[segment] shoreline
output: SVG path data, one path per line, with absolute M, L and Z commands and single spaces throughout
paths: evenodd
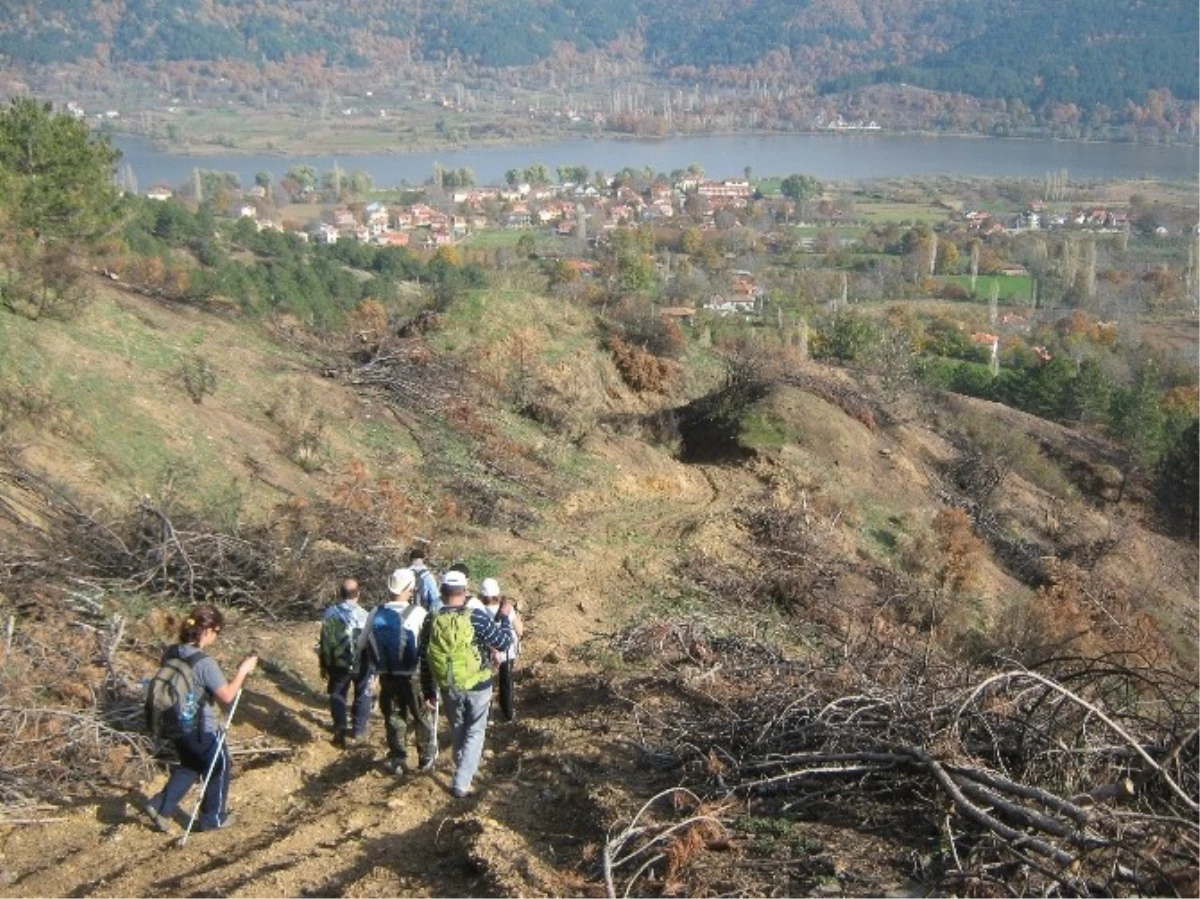
M 1192 149 L 1135 146 L 1131 144 L 1033 141 L 1007 143 L 977 136 L 969 140 L 947 134 L 873 133 L 870 137 L 770 131 L 685 134 L 647 138 L 625 135 L 530 132 L 468 143 L 413 142 L 401 148 L 393 144 L 376 153 L 350 138 L 337 149 L 320 151 L 321 140 L 292 155 L 276 145 L 266 152 L 208 145 L 205 153 L 175 145 L 168 153 L 139 136 L 115 136 L 130 183 L 174 187 L 187 182 L 198 170 L 219 170 L 236 175 L 246 185 L 265 173 L 277 180 L 292 166 L 309 166 L 321 171 L 363 172 L 377 186 L 411 187 L 428 183 L 439 172 L 469 172 L 471 185 L 501 184 L 532 164 L 544 165 L 552 178 L 559 167 L 584 165 L 593 174 L 615 175 L 623 171 L 668 175 L 698 165 L 709 179 L 748 178 L 759 181 L 802 170 L 824 181 L 867 181 L 897 177 L 939 177 L 1044 180 L 1048 173 L 1069 170 L 1073 182 L 1137 179 L 1195 185 L 1200 177 Z
M 284 140 L 279 135 L 262 138 L 268 146 L 248 148 L 234 147 L 214 141 L 189 142 L 185 145 L 164 141 L 130 130 L 113 130 L 106 132 L 109 136 L 142 143 L 155 152 L 170 156 L 223 157 L 252 156 L 292 158 L 308 155 L 335 155 L 349 158 L 369 156 L 402 156 L 415 154 L 543 145 L 575 140 L 583 142 L 605 141 L 634 143 L 723 137 L 828 136 L 833 139 L 908 137 L 962 139 L 1171 148 L 1187 147 L 1200 148 L 1200 141 L 1179 141 L 1170 143 L 1123 140 L 1090 140 L 1042 135 L 999 136 L 979 133 L 921 129 L 891 130 L 779 129 L 686 131 L 660 135 L 640 135 L 611 131 L 583 131 L 538 129 L 525 136 L 501 138 L 487 137 L 469 141 L 417 141 L 400 148 L 389 146 L 348 148 L 331 141 L 302 144 Z M 340 133 L 368 132 L 366 128 L 350 126 Z

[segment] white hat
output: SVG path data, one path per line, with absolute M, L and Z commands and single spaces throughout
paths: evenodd
M 401 568 L 393 571 L 389 578 L 388 585 L 389 593 L 398 596 L 414 586 L 415 582 L 415 576 L 411 569 L 405 568 Z
M 467 589 L 468 583 L 466 575 L 459 571 L 451 570 L 444 574 L 440 583 L 444 587 L 455 589 Z
M 481 582 L 480 589 L 480 595 L 485 598 L 491 598 L 498 597 L 502 594 L 497 580 L 493 578 L 486 578 Z

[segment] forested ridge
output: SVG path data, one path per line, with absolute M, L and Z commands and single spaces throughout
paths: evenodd
M 371 0 L 333 5 L 271 0 L 250 5 L 228 0 L 192 4 L 176 0 L 131 0 L 81 3 L 68 0 L 18 0 L 0 25 L 0 73 L 15 78 L 47 66 L 98 65 L 146 74 L 184 63 L 241 63 L 266 75 L 276 68 L 304 68 L 315 82 L 334 71 L 377 74 L 415 61 L 487 69 L 536 66 L 568 58 L 595 70 L 611 59 L 635 62 L 669 85 L 756 83 L 830 96 L 875 84 L 907 85 L 1028 107 L 1044 119 L 1108 121 L 1115 115 L 1173 102 L 1196 106 L 1199 20 L 1196 4 L 1179 0 L 1077 0 L 1048 4 L 1032 0 L 906 0 L 755 0 L 704 0 L 683 6 L 664 0 L 618 0 L 601 4 L 570 0 L 491 0 L 434 4 L 417 0 Z

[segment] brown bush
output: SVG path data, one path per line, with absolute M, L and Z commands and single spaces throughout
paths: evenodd
M 343 540 L 352 535 L 355 543 L 362 544 L 392 540 L 404 540 L 416 529 L 419 507 L 412 500 L 404 488 L 388 478 L 373 478 L 361 460 L 352 459 L 347 464 L 334 490 L 329 514 L 338 520 L 331 528 L 327 520 L 325 526 L 329 537 Z
M 349 316 L 348 329 L 350 335 L 363 343 L 375 343 L 381 340 L 388 334 L 389 320 L 387 311 L 383 304 L 377 299 L 369 298 L 359 303 Z
M 663 879 L 663 896 L 686 895 L 689 887 L 681 878 L 686 868 L 704 852 L 710 843 L 715 842 L 724 837 L 724 833 L 718 824 L 709 820 L 700 820 L 684 828 L 668 843 L 665 851 L 666 863 Z
M 1046 582 L 1033 593 L 1009 604 L 1000 617 L 991 648 L 1029 664 L 1037 664 L 1047 659 L 1064 656 L 1128 658 L 1138 665 L 1165 671 L 1177 664 L 1179 657 L 1161 623 L 1144 606 L 1153 604 L 1144 596 L 1130 596 L 1126 589 L 1114 587 L 1101 576 L 1072 563 L 1056 559 L 1048 561 L 1045 573 Z
M 613 355 L 615 363 L 624 381 L 634 390 L 640 392 L 664 392 L 672 387 L 680 373 L 680 366 L 672 360 L 660 358 L 614 334 L 608 341 L 608 346 Z
M 932 526 L 937 537 L 940 562 L 937 571 L 943 589 L 954 592 L 964 592 L 976 587 L 980 578 L 980 563 L 985 556 L 984 542 L 975 536 L 971 519 L 963 510 L 955 508 L 943 508 L 935 517 Z

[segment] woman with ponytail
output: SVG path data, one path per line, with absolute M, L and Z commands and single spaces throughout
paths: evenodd
M 180 762 L 173 769 L 164 788 L 148 800 L 144 810 L 156 827 L 165 832 L 173 831 L 172 816 L 188 790 L 213 767 L 200 805 L 199 830 L 204 831 L 227 827 L 233 820 L 227 808 L 231 769 L 229 749 L 226 741 L 220 740 L 220 725 L 213 703 L 215 699 L 227 707 L 237 698 L 248 675 L 256 669 L 258 658 L 251 654 L 241 661 L 232 680 L 227 682 L 216 661 L 203 652 L 214 643 L 224 627 L 224 619 L 220 610 L 210 605 L 200 605 L 193 609 L 181 625 L 178 643 L 167 650 L 163 662 L 173 658 L 183 660 L 192 668 L 195 692 L 186 698 L 180 717 L 186 724 L 173 740 Z

